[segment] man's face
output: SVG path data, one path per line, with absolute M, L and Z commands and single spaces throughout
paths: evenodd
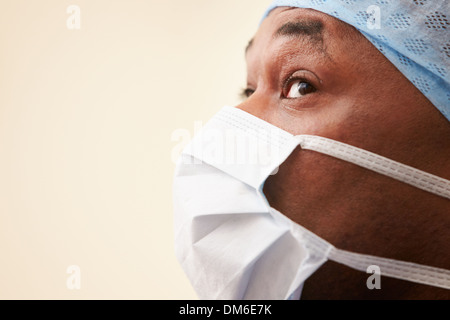
M 448 122 L 418 90 L 364 37 L 354 28 L 328 15 L 308 9 L 282 7 L 273 10 L 263 22 L 247 49 L 247 99 L 237 107 L 295 135 L 304 134 L 323 136 L 364 149 L 450 180 L 450 145 L 447 138 L 450 134 Z M 442 255 L 450 243 L 448 209 L 449 201 L 392 179 L 343 161 L 318 153 L 297 148 L 280 167 L 278 172 L 267 180 L 264 186 L 264 192 L 270 204 L 288 217 L 341 249 L 400 260 L 409 261 L 448 269 L 450 261 L 448 255 Z M 328 262 L 306 282 L 302 297 L 333 297 L 330 287 L 335 289 L 335 297 L 348 297 L 349 292 L 359 298 L 368 294 L 363 274 Z M 383 282 L 382 298 L 403 296 L 406 291 L 413 296 L 431 297 L 448 297 L 448 291 L 389 279 Z
M 417 150 L 421 137 L 429 129 L 432 122 L 442 117 L 431 104 L 373 45 L 354 28 L 330 16 L 313 10 L 283 7 L 273 10 L 263 22 L 247 50 L 247 99 L 238 107 L 295 135 L 306 134 L 323 136 L 374 152 L 392 159 L 433 173 L 433 168 L 426 168 L 421 157 L 411 155 L 411 150 Z M 345 162 L 313 152 L 297 149 L 281 167 L 278 173 L 267 180 L 264 190 L 269 203 L 295 221 L 342 248 L 352 249 L 372 240 L 367 224 L 375 226 L 372 215 L 361 212 L 369 199 L 374 203 L 382 201 L 390 189 L 408 194 L 409 190 L 400 183 Z M 345 219 L 344 214 L 356 211 L 362 216 L 357 219 Z M 360 236 L 361 230 L 367 230 L 367 237 Z M 393 220 L 392 230 L 400 231 Z M 380 253 L 373 249 L 373 254 Z M 440 121 L 446 126 L 446 121 Z

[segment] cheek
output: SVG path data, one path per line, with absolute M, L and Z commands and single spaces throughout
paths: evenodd
M 352 100 L 344 97 L 338 98 L 321 98 L 316 101 L 317 106 L 313 108 L 301 110 L 294 110 L 280 106 L 277 113 L 275 110 L 270 117 L 270 122 L 288 132 L 295 135 L 299 135 L 304 134 L 321 136 L 343 141 L 345 137 L 358 131 L 363 131 L 357 123 L 355 118 L 356 114 L 354 110 Z
M 295 211 L 296 204 L 292 202 L 295 201 L 297 191 L 300 187 L 300 183 L 295 183 L 300 179 L 297 176 L 295 168 L 296 168 L 295 158 L 291 156 L 286 162 L 281 165 L 277 173 L 268 178 L 264 185 L 263 191 L 270 205 L 281 212 L 285 214 L 289 217 L 289 212 Z
M 342 207 L 342 192 L 349 189 L 354 182 L 354 165 L 339 160 L 319 153 L 298 148 L 293 153 L 280 167 L 278 173 L 268 178 L 264 186 L 263 191 L 270 205 L 285 215 L 292 220 L 312 230 L 320 224 L 322 211 L 330 212 L 329 207 L 326 207 L 331 203 L 335 203 L 337 207 Z M 333 225 L 333 223 L 325 225 Z
M 336 179 L 336 175 L 330 175 L 330 172 L 335 164 L 333 159 L 311 151 L 303 150 L 297 148 L 285 162 L 280 167 L 277 173 L 269 177 L 266 182 L 263 190 L 271 206 L 282 212 L 292 219 L 296 220 L 296 216 L 301 208 L 307 207 L 309 203 L 317 203 L 317 199 L 323 199 L 327 193 L 331 192 Z

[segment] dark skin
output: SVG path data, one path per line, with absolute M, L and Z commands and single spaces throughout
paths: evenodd
M 261 25 L 246 53 L 248 78 L 246 94 L 248 98 L 238 107 L 295 135 L 304 134 L 318 135 L 340 141 L 378 154 L 450 180 L 450 138 L 450 126 L 448 121 L 378 50 L 353 27 L 325 14 L 308 9 L 282 7 L 273 10 Z M 296 149 L 275 175 L 271 176 L 265 184 L 264 192 L 270 204 L 294 221 L 341 249 L 441 268 L 450 269 L 450 201 L 349 163 L 311 151 Z M 381 290 L 369 290 L 366 285 L 368 274 L 332 262 L 328 262 L 306 281 L 301 299 L 450 299 L 450 290 L 385 277 L 381 278 Z M 292 25 L 279 29 L 289 21 Z

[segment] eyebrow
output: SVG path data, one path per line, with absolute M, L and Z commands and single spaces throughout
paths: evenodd
M 290 37 L 301 38 L 305 36 L 309 37 L 312 40 L 323 43 L 322 30 L 323 32 L 323 25 L 321 21 L 317 20 L 299 20 L 295 21 L 291 21 L 284 24 L 275 32 L 273 37 L 276 38 L 283 36 Z M 250 49 L 255 39 L 251 39 L 247 45 L 245 51 L 246 52 Z
M 301 37 L 306 36 L 314 40 L 322 41 L 322 35 L 323 25 L 321 21 L 315 20 L 299 20 L 295 21 L 291 21 L 284 24 L 275 32 L 274 37 L 275 38 L 282 36 L 292 37 L 296 37 L 300 38 Z

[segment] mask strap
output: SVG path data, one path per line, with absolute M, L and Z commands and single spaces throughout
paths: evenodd
M 299 142 L 301 148 L 318 152 L 346 161 L 387 176 L 434 194 L 450 199 L 450 181 L 403 164 L 365 150 L 358 148 L 336 141 L 318 136 L 304 135 L 300 135 L 295 137 Z
M 381 276 L 390 277 L 422 284 L 429 285 L 446 289 L 450 289 L 450 270 L 432 267 L 413 263 L 378 257 L 350 252 L 332 247 L 328 255 L 328 259 L 329 259 L 365 273 L 368 267 L 373 265 L 379 267 Z
M 300 225 L 296 224 L 296 228 L 300 230 L 301 237 L 307 240 L 306 243 L 310 250 L 319 254 L 319 256 L 323 255 L 328 259 L 347 266 L 359 271 L 366 272 L 369 266 L 375 266 L 379 267 L 381 276 L 389 277 L 442 288 L 446 289 L 450 289 L 450 270 L 443 269 L 419 264 L 374 256 L 346 251 L 337 248 L 307 229 Z M 271 210 L 276 212 L 280 215 L 282 214 L 272 208 Z

